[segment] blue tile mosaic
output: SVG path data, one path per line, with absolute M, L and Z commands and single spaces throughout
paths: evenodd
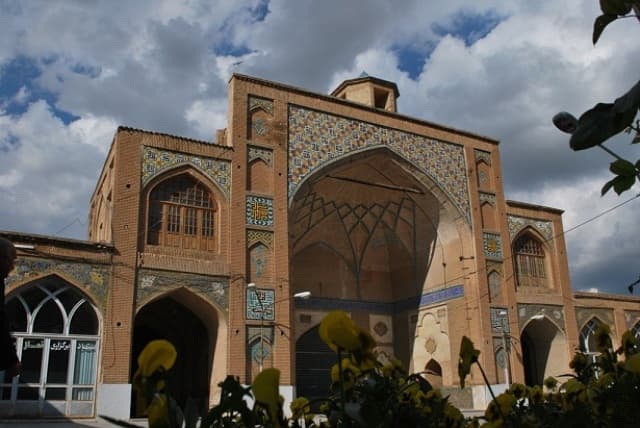
M 289 136 L 289 165 L 288 169 L 289 191 L 290 199 L 299 185 L 307 176 L 323 166 L 339 158 L 355 152 L 377 147 L 386 147 L 410 162 L 434 180 L 449 197 L 470 223 L 470 210 L 466 166 L 463 146 L 359 121 L 349 119 L 292 105 L 290 105 L 288 118 Z
M 231 177 L 231 165 L 230 161 L 205 157 L 201 157 L 144 146 L 143 150 L 142 159 L 142 182 L 143 186 L 150 182 L 156 176 L 169 169 L 178 165 L 187 163 L 193 165 L 206 174 L 216 183 L 227 197 L 230 195 Z
M 274 225 L 273 205 L 273 200 L 270 198 L 254 196 L 247 196 L 246 201 L 246 225 L 253 225 L 271 227 Z

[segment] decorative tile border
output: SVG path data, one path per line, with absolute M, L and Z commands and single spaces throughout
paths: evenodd
M 275 291 L 272 289 L 249 289 L 248 287 L 246 295 L 246 318 L 249 320 L 255 320 L 274 321 L 275 319 L 274 307 L 275 297 Z
M 158 149 L 153 147 L 144 146 L 142 157 L 142 182 L 143 186 L 147 184 L 155 177 L 167 170 L 178 165 L 189 164 L 196 167 L 210 177 L 220 188 L 228 198 L 230 194 L 231 178 L 231 162 L 223 160 L 205 157 L 200 157 L 183 153 L 176 152 Z
M 110 277 L 111 267 L 109 266 L 80 263 L 66 262 L 62 262 L 58 260 L 52 259 L 28 258 L 18 257 L 15 264 L 15 268 L 6 280 L 6 287 L 9 288 L 15 284 L 22 283 L 31 279 L 35 280 L 46 277 L 48 274 L 54 275 L 59 274 L 63 275 L 62 280 L 67 279 L 73 281 L 78 285 L 84 286 L 96 300 L 95 304 L 103 311 L 106 307 L 107 297 L 110 285 Z
M 550 319 L 564 332 L 566 332 L 563 308 L 562 306 L 547 305 L 539 304 L 518 304 L 518 319 L 519 329 L 522 330 L 526 323 L 535 315 L 540 314 L 545 315 Z
M 300 183 L 317 169 L 335 160 L 363 150 L 378 147 L 386 147 L 410 162 L 434 180 L 464 215 L 470 224 L 470 213 L 466 166 L 463 146 L 440 141 L 401 131 L 290 105 L 288 122 L 289 130 L 289 160 L 288 164 L 289 198 L 293 196 Z
M 551 241 L 553 238 L 553 227 L 551 221 L 533 219 L 529 218 L 510 215 L 507 216 L 510 237 L 513 239 L 515 235 L 525 227 L 530 226 L 536 229 L 547 241 Z
M 311 298 L 307 300 L 294 300 L 295 308 L 325 310 L 341 309 L 345 311 L 364 311 L 372 313 L 393 315 L 394 314 L 421 307 L 435 304 L 458 298 L 464 297 L 464 287 L 462 284 L 426 293 L 420 296 L 390 303 L 371 302 L 355 300 L 348 300 L 328 298 Z
M 496 197 L 494 193 L 479 192 L 479 197 L 481 205 L 482 204 L 486 202 L 490 204 L 495 207 L 496 205 Z
M 151 269 L 140 269 L 138 275 L 138 280 L 136 290 L 136 300 L 138 307 L 153 297 L 183 287 L 205 298 L 218 307 L 226 311 L 228 310 L 228 291 L 229 282 L 228 278 L 222 277 L 215 277 L 204 275 L 173 272 Z
M 273 101 L 268 99 L 256 97 L 250 95 L 248 99 L 249 111 L 256 109 L 261 108 L 273 116 Z
M 488 258 L 498 259 L 502 259 L 503 255 L 502 247 L 501 236 L 498 234 L 483 232 L 483 244 L 485 256 Z
M 474 149 L 475 158 L 476 162 L 483 161 L 488 165 L 491 166 L 491 153 L 482 150 Z
M 273 246 L 273 232 L 268 231 L 247 229 L 247 248 L 251 248 L 255 243 L 261 243 L 270 248 L 274 247 Z
M 464 285 L 458 285 L 450 287 L 444 289 L 431 292 L 422 295 L 420 299 L 420 307 L 442 302 L 465 296 L 464 295 Z
M 270 198 L 254 196 L 246 196 L 246 225 L 253 225 L 271 227 L 274 225 L 273 200 Z
M 625 309 L 624 313 L 626 328 L 629 329 L 633 328 L 640 318 L 640 311 L 626 310 Z
M 257 159 L 263 160 L 270 168 L 273 164 L 273 152 L 272 150 L 254 146 L 248 145 L 248 163 L 250 163 Z
M 575 310 L 576 314 L 576 318 L 578 330 L 580 330 L 591 318 L 596 317 L 602 322 L 606 324 L 611 327 L 612 332 L 615 334 L 615 324 L 614 320 L 613 309 L 609 308 L 594 308 L 576 307 Z

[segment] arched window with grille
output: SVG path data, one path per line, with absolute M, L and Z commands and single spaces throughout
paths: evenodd
M 633 334 L 636 339 L 640 340 L 640 321 L 639 321 L 635 323 L 631 330 Z
M 93 416 L 95 397 L 100 325 L 96 308 L 79 290 L 56 275 L 51 275 L 33 282 L 7 297 L 6 309 L 7 319 L 12 320 L 10 327 L 22 365 L 22 375 L 0 384 L 0 419 L 19 412 L 23 417 Z
M 182 174 L 166 180 L 157 185 L 151 192 L 149 198 L 147 233 L 147 244 L 195 250 L 214 251 L 216 244 L 215 224 L 216 220 L 216 204 L 211 192 L 200 182 L 188 174 Z
M 519 286 L 542 287 L 547 287 L 549 284 L 548 279 L 548 275 L 545 258 L 545 251 L 540 241 L 527 233 L 521 236 L 515 241 L 514 248 L 515 263 L 518 283 Z
M 583 327 L 580 332 L 580 348 L 581 352 L 589 354 L 595 354 L 598 352 L 597 350 L 595 334 L 598 329 L 601 325 L 601 323 L 598 319 L 594 317 L 587 322 Z

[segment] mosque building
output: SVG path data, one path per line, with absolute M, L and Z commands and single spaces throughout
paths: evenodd
M 593 333 L 600 324 L 610 325 L 614 345 L 628 328 L 640 335 L 640 298 L 571 291 L 561 209 L 505 200 L 498 140 L 397 113 L 398 88 L 395 83 L 365 75 L 344 82 L 328 96 L 236 73 L 229 79 L 227 128 L 217 131 L 215 143 L 125 127 L 118 127 L 90 202 L 88 240 L 79 240 L 7 231 L 1 233 L 19 248 L 16 268 L 7 280 L 7 308 L 24 370 L 20 378 L 1 385 L 0 419 L 39 417 L 93 417 L 101 413 L 124 419 L 137 416 L 131 382 L 139 353 L 150 340 L 161 338 L 171 341 L 179 352 L 169 388 L 180 405 L 194 397 L 203 409 L 217 402 L 220 382 L 230 373 L 246 384 L 265 366 L 281 369 L 281 394 L 288 400 L 295 396 L 320 397 L 326 395 L 335 356 L 318 337 L 318 324 L 326 313 L 341 308 L 376 339 L 380 360 L 399 358 L 411 372 L 421 372 L 433 384 L 447 389 L 460 406 L 470 408 L 485 405 L 482 376 L 473 372 L 469 387 L 460 391 L 457 373 L 458 347 L 464 334 L 481 350 L 480 360 L 492 384 L 541 384 L 545 377 L 567 373 L 571 357 L 577 348 L 595 356 Z

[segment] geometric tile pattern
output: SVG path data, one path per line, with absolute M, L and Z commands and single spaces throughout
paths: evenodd
M 252 96 L 249 96 L 249 111 L 259 108 L 261 108 L 273 116 L 273 101 L 271 100 L 256 97 Z
M 479 192 L 479 197 L 481 205 L 482 204 L 486 202 L 493 206 L 496 206 L 496 197 L 494 193 Z
M 518 320 L 520 331 L 524 327 L 526 323 L 530 321 L 533 316 L 538 315 L 545 315 L 548 319 L 552 320 L 557 327 L 564 331 L 565 331 L 565 322 L 564 318 L 563 307 L 561 306 L 538 304 L 518 304 Z
M 485 256 L 489 258 L 500 259 L 503 257 L 502 250 L 501 236 L 498 234 L 483 232 L 483 244 L 484 248 Z
M 521 230 L 526 226 L 530 226 L 536 229 L 547 241 L 551 241 L 553 238 L 553 231 L 552 222 L 543 220 L 539 220 L 528 218 L 509 215 L 507 217 L 510 236 L 512 238 Z
M 247 248 L 251 248 L 255 244 L 259 242 L 270 248 L 273 246 L 273 232 L 268 231 L 247 229 Z
M 496 308 L 492 307 L 490 313 L 491 321 L 492 333 L 509 333 L 508 312 L 506 308 Z
M 476 149 L 474 149 L 475 156 L 476 162 L 483 161 L 488 165 L 491 166 L 491 154 L 488 152 Z
M 486 270 L 487 274 L 492 273 L 490 272 L 495 271 L 498 273 L 502 276 L 503 270 L 502 263 L 488 260 L 486 262 Z
M 290 199 L 304 178 L 319 168 L 335 160 L 356 152 L 375 147 L 386 147 L 419 168 L 424 173 L 431 177 L 450 198 L 470 223 L 470 213 L 465 159 L 462 146 L 368 123 L 344 118 L 295 106 L 289 105 L 288 125 L 289 129 L 288 178 Z
M 246 224 L 249 225 L 272 227 L 274 223 L 273 206 L 273 200 L 269 198 L 254 196 L 246 196 Z
M 260 159 L 264 161 L 268 166 L 272 166 L 273 158 L 273 150 L 252 146 L 248 146 L 248 163 L 250 163 L 256 159 Z
M 201 296 L 214 305 L 226 311 L 228 310 L 228 294 L 229 280 L 225 277 L 194 274 L 179 272 L 172 272 L 147 268 L 139 270 L 136 291 L 136 303 L 139 307 L 144 304 L 155 296 L 161 295 L 183 287 L 197 295 Z
M 274 313 L 274 301 L 275 293 L 273 289 L 267 289 L 247 288 L 246 311 L 246 318 L 249 320 L 256 320 L 273 321 L 275 320 Z
M 230 193 L 231 175 L 231 164 L 229 161 L 174 152 L 145 146 L 143 150 L 142 181 L 144 187 L 151 179 L 166 170 L 177 165 L 189 164 L 196 167 L 208 175 L 221 189 L 228 198 Z
M 102 311 L 106 308 L 110 279 L 110 275 L 111 269 L 105 265 L 93 264 L 78 262 L 63 262 L 51 259 L 31 258 L 27 258 L 19 257 L 15 263 L 15 268 L 5 281 L 8 288 L 14 284 L 28 281 L 30 277 L 41 278 L 49 274 L 55 274 L 59 273 L 73 281 L 78 285 L 86 287 L 91 293 L 91 297 L 96 299 L 95 303 Z

